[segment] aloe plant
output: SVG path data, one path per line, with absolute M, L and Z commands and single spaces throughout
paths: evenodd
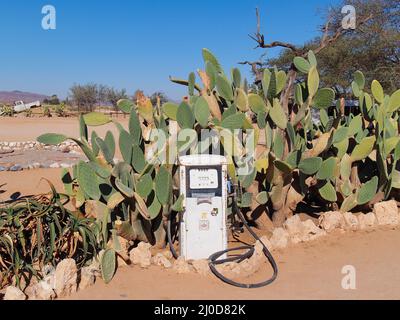
M 0 288 L 13 283 L 23 289 L 30 283 L 32 277 L 41 278 L 43 267 L 48 264 L 55 266 L 61 260 L 67 258 L 74 258 L 80 267 L 95 257 L 99 249 L 97 238 L 100 230 L 94 219 L 82 217 L 76 212 L 72 212 L 64 206 L 68 199 L 65 195 L 58 194 L 53 185 L 50 184 L 52 191 L 50 195 L 43 195 L 21 199 L 10 204 L 0 205 Z

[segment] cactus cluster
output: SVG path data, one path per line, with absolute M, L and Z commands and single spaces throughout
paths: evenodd
M 94 216 L 102 230 L 101 236 L 98 242 L 106 249 L 109 241 L 113 241 L 119 236 L 123 237 L 130 241 L 144 241 L 162 245 L 165 240 L 164 221 L 172 210 L 179 211 L 181 199 L 173 193 L 172 182 L 173 166 L 157 163 L 146 158 L 145 154 L 150 152 L 152 147 L 148 133 L 151 128 L 163 128 L 165 124 L 164 115 L 159 112 L 160 106 L 154 108 L 149 99 L 141 96 L 136 105 L 131 100 L 120 100 L 117 105 L 122 111 L 129 114 L 129 127 L 127 131 L 119 122 L 114 122 L 120 135 L 117 140 L 109 130 L 103 140 L 93 129 L 89 140 L 89 128 L 96 127 L 112 122 L 110 116 L 95 112 L 79 116 L 80 138 L 76 139 L 59 134 L 44 134 L 37 139 L 44 144 L 57 145 L 68 139 L 75 141 L 80 147 L 89 161 L 81 161 L 70 170 L 65 169 L 62 174 L 62 179 L 66 192 L 77 211 Z M 121 161 L 116 162 L 115 154 L 118 147 L 122 156 Z
M 237 67 L 226 74 L 215 56 L 208 49 L 203 49 L 204 69 L 188 75 L 188 79 L 170 78 L 174 82 L 188 87 L 188 94 L 180 104 L 170 103 L 153 105 L 147 97 L 141 96 L 134 102 L 125 99 L 118 102 L 118 108 L 130 116 L 128 130 L 104 114 L 90 113 L 80 117 L 80 140 L 57 134 L 47 134 L 37 138 L 41 143 L 58 144 L 67 139 L 73 139 L 81 148 L 89 160 L 75 166 L 71 172 L 65 170 L 63 177 L 66 189 L 77 209 L 84 211 L 86 207 L 96 205 L 97 219 L 104 229 L 102 241 L 106 244 L 110 235 L 118 235 L 130 240 L 142 240 L 161 244 L 165 240 L 164 221 L 172 211 L 182 211 L 182 199 L 174 182 L 177 174 L 176 154 L 169 152 L 166 161 L 159 161 L 159 154 L 176 148 L 179 154 L 212 151 L 215 141 L 229 161 L 229 176 L 235 182 L 240 181 L 243 191 L 239 205 L 245 210 L 250 207 L 253 212 L 267 212 L 278 225 L 294 212 L 301 201 L 312 202 L 326 208 L 331 207 L 346 211 L 394 196 L 400 186 L 400 174 L 398 162 L 400 157 L 399 126 L 400 90 L 386 96 L 380 84 L 375 80 L 371 86 L 372 95 L 367 92 L 364 75 L 357 70 L 352 85 L 354 95 L 359 98 L 361 114 L 346 114 L 340 99 L 334 107 L 335 93 L 331 88 L 320 88 L 317 60 L 313 52 L 309 52 L 307 58 L 297 57 L 292 62 L 300 75 L 294 83 L 285 71 L 275 68 L 265 69 L 260 85 L 250 90 Z M 103 140 L 93 130 L 89 139 L 88 128 L 102 125 L 113 121 L 119 132 L 118 140 L 109 131 Z M 205 141 L 198 138 L 202 129 L 212 129 L 216 139 Z M 154 141 L 153 129 L 165 132 L 164 140 Z M 313 108 L 319 111 L 320 121 L 315 124 L 310 113 Z M 122 161 L 115 163 L 114 158 L 117 149 L 121 151 Z M 254 148 L 248 148 L 249 141 L 253 142 Z M 184 140 L 179 135 L 185 131 Z M 246 174 L 241 173 L 244 166 Z M 174 138 L 174 131 L 179 138 Z
M 343 100 L 338 99 L 335 107 L 336 92 L 330 88 L 320 88 L 317 60 L 313 52 L 308 52 L 307 58 L 297 57 L 292 61 L 300 77 L 292 83 L 285 71 L 275 68 L 265 69 L 261 83 L 256 89 L 249 90 L 238 69 L 232 69 L 230 79 L 224 72 L 215 56 L 204 48 L 205 71 L 197 70 L 202 86 L 195 83 L 195 75 L 191 74 L 188 81 L 172 79 L 172 81 L 188 86 L 188 103 L 194 114 L 186 116 L 191 119 L 188 126 L 217 127 L 245 130 L 250 128 L 254 129 L 257 146 L 253 157 L 252 168 L 247 175 L 238 175 L 237 161 L 233 160 L 230 175 L 233 180 L 241 180 L 244 193 L 240 203 L 243 208 L 251 207 L 252 212 L 267 211 L 278 225 L 293 213 L 299 203 L 304 201 L 316 203 L 325 208 L 339 209 L 344 212 L 396 196 L 396 189 L 400 187 L 400 175 L 398 163 L 400 152 L 399 125 L 400 89 L 390 96 L 385 94 L 378 81 L 372 81 L 371 88 L 372 96 L 367 92 L 364 74 L 359 71 L 355 72 L 352 87 L 354 95 L 359 98 L 361 113 L 357 115 L 345 113 Z M 320 123 L 313 123 L 311 109 L 319 110 Z M 228 157 L 235 155 L 224 150 Z M 289 95 L 291 101 L 285 102 Z M 242 153 L 235 156 L 246 156 Z

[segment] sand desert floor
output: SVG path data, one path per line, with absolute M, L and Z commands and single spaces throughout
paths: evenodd
M 279 267 L 279 277 L 272 285 L 259 289 L 241 289 L 232 287 L 221 282 L 213 276 L 202 277 L 197 274 L 177 274 L 172 271 L 154 267 L 144 270 L 136 266 L 127 266 L 119 269 L 113 281 L 107 285 L 99 278 L 93 287 L 75 294 L 70 299 L 212 299 L 366 299 L 400 299 L 400 228 L 386 228 L 368 231 L 336 233 L 312 242 L 289 247 L 283 251 L 273 252 Z M 43 177 L 52 181 L 58 189 L 62 190 L 60 175 L 61 169 L 39 169 L 17 172 L 0 172 L 0 201 L 8 200 L 13 195 L 28 195 L 48 192 L 49 188 Z M 46 132 L 61 132 L 74 135 L 78 132 L 76 119 L 59 120 L 55 119 L 35 119 L 26 127 L 26 119 L 0 119 L 0 141 L 15 141 L 34 140 L 36 136 Z M 356 290 L 346 290 L 342 288 L 342 268 L 348 265 L 354 266 L 356 271 Z M 250 278 L 240 280 L 252 282 L 269 277 L 271 271 L 266 263 L 262 269 Z

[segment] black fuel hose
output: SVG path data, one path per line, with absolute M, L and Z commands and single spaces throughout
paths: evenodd
M 254 246 L 248 245 L 236 248 L 233 248 L 218 252 L 215 253 L 209 257 L 209 266 L 214 275 L 224 282 L 236 287 L 252 289 L 250 288 L 258 288 L 266 286 L 272 283 L 277 278 L 278 272 L 278 268 L 274 259 L 272 255 L 268 249 L 255 232 L 251 229 L 241 211 L 240 212 L 234 203 L 234 207 L 236 212 L 246 228 L 253 237 L 260 242 L 263 247 L 263 252 L 265 256 L 268 260 L 271 265 L 273 270 L 273 274 L 271 278 L 263 282 L 252 284 L 246 284 L 237 282 L 230 279 L 226 277 L 216 270 L 216 266 L 228 262 L 240 262 L 246 259 L 251 257 L 255 252 Z M 247 250 L 245 249 L 249 250 L 243 254 L 218 260 L 218 258 L 226 253 L 234 251 L 243 250 Z
M 173 245 L 172 237 L 171 232 L 172 224 L 171 222 L 172 218 L 172 214 L 170 214 L 167 221 L 167 239 L 169 244 L 170 250 L 172 254 L 175 259 L 179 259 L 177 258 L 179 257 Z

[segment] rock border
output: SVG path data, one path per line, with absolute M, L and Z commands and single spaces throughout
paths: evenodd
M 69 148 L 73 150 L 80 150 L 79 146 L 73 141 L 66 141 L 56 146 L 52 146 L 43 144 L 37 141 L 22 141 L 14 142 L 0 141 L 0 152 L 24 151 L 33 150 L 47 150 L 62 151 L 66 148 Z
M 336 211 L 322 213 L 318 220 L 318 226 L 310 219 L 302 221 L 299 215 L 295 215 L 288 219 L 281 228 L 274 228 L 271 237 L 264 236 L 259 238 L 270 251 L 282 250 L 291 245 L 313 241 L 334 232 L 354 232 L 362 230 L 372 230 L 382 226 L 390 226 L 395 227 L 400 225 L 400 212 L 396 201 L 392 200 L 375 204 L 372 212 L 356 215 L 349 212 L 344 213 Z M 50 300 L 68 296 L 79 290 L 84 290 L 95 283 L 96 277 L 100 277 L 100 268 L 99 263 L 95 261 L 91 265 L 78 270 L 74 259 L 65 259 L 60 262 L 55 269 L 50 267 L 43 271 L 44 279 L 31 285 L 24 292 L 13 286 L 9 286 L 4 291 L 4 300 Z M 209 268 L 207 260 L 185 261 L 182 257 L 174 261 L 170 251 L 166 250 L 153 254 L 151 244 L 141 242 L 134 248 L 129 251 L 130 242 L 118 236 L 119 243 L 118 258 L 117 263 L 120 267 L 126 265 L 127 256 L 132 265 L 145 269 L 152 265 L 171 270 L 178 274 L 196 273 L 202 276 L 208 276 L 212 274 Z M 258 240 L 255 244 L 255 252 L 252 257 L 239 263 L 232 262 L 217 266 L 217 270 L 230 278 L 251 276 L 261 268 L 265 259 L 262 251 L 263 247 Z
M 81 155 L 80 148 L 75 142 L 71 141 L 66 141 L 60 144 L 55 146 L 51 146 L 40 143 L 36 141 L 23 141 L 21 142 L 0 142 L 0 153 L 6 154 L 9 153 L 11 154 L 15 151 L 39 151 L 44 150 L 53 151 L 57 151 L 65 153 L 77 154 Z M 0 172 L 10 171 L 11 172 L 16 172 L 26 170 L 32 170 L 42 168 L 48 169 L 55 168 L 71 168 L 74 164 L 55 162 L 45 165 L 38 162 L 33 162 L 29 164 L 25 165 L 17 164 L 13 164 L 8 166 L 0 165 Z

